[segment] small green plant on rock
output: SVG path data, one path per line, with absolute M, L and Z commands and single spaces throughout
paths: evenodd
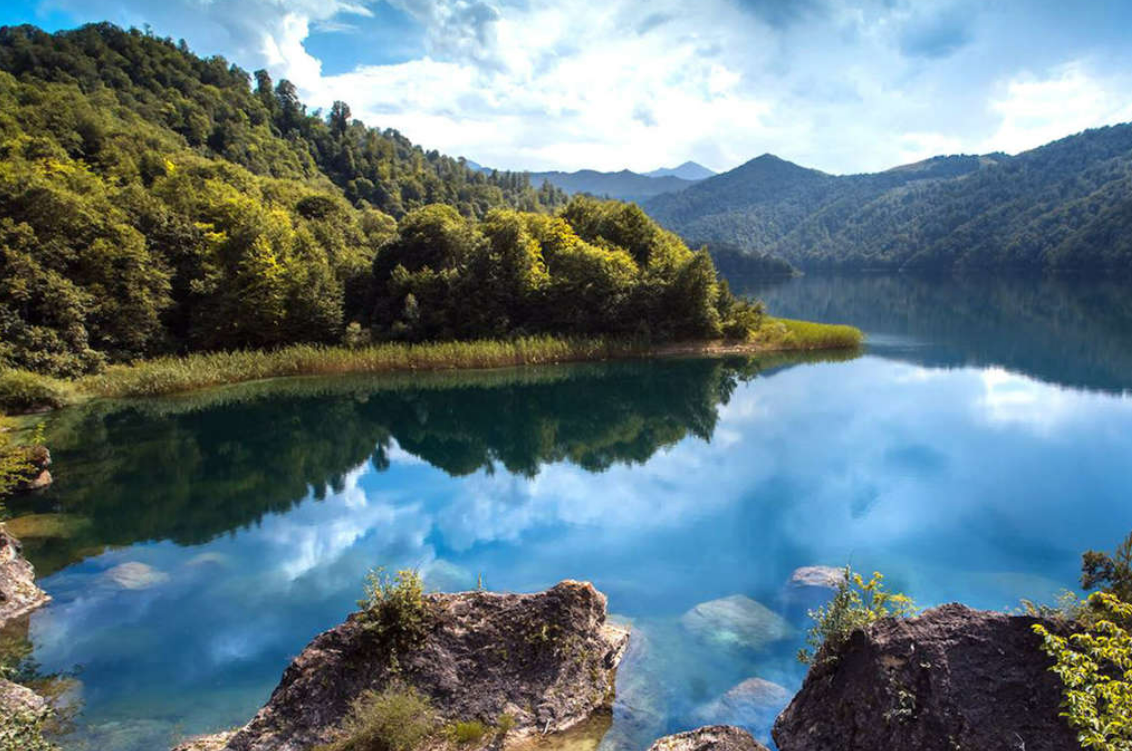
M 44 728 L 51 719 L 53 714 L 49 709 L 41 710 L 0 708 L 0 751 L 59 751 L 58 747 L 44 738 Z
M 319 747 L 315 751 L 412 751 L 438 730 L 439 719 L 429 699 L 412 687 L 394 686 L 380 691 L 367 691 L 354 700 L 348 714 L 337 732 L 337 738 L 330 744 Z
M 815 622 L 807 636 L 808 648 L 800 649 L 797 660 L 805 664 L 834 660 L 837 651 L 855 630 L 864 628 L 877 621 L 887 617 L 908 617 L 916 613 L 917 609 L 912 600 L 903 594 L 889 592 L 884 589 L 882 573 L 875 572 L 867 582 L 847 565 L 843 577 L 833 597 L 828 604 L 810 612 L 810 616 Z
M 1051 670 L 1059 676 L 1064 686 L 1063 716 L 1078 734 L 1078 740 L 1083 748 L 1104 751 L 1128 751 L 1132 745 L 1132 606 L 1107 592 L 1097 592 L 1089 597 L 1088 603 L 1093 613 L 1104 613 L 1087 630 L 1064 637 L 1051 632 L 1041 624 L 1034 624 L 1033 629 L 1043 640 L 1042 648 L 1055 662 Z
M 482 740 L 487 733 L 488 729 L 483 723 L 477 720 L 471 721 L 459 721 L 452 724 L 448 727 L 448 735 L 451 741 L 457 744 L 464 745 L 476 743 Z
M 395 668 L 398 656 L 403 656 L 419 646 L 427 634 L 430 618 L 428 603 L 425 597 L 422 579 L 418 573 L 412 570 L 401 570 L 392 576 L 380 568 L 367 574 L 364 587 L 365 598 L 358 603 L 362 610 L 361 620 L 365 628 L 391 649 Z

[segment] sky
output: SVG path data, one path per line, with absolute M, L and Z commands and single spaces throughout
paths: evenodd
M 766 152 L 831 173 L 876 171 L 939 154 L 1023 151 L 1087 128 L 1132 120 L 1132 1 L 1119 0 L 563 0 L 4 0 L 0 24 L 34 23 L 52 31 L 102 19 L 187 41 L 198 55 L 220 54 L 248 70 L 267 68 L 274 78 L 292 79 L 310 106 L 326 108 L 340 98 L 368 125 L 396 128 L 419 145 L 504 169 L 652 169 L 692 160 L 722 172 Z

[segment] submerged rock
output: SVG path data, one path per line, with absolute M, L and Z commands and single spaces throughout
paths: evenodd
M 105 580 L 124 589 L 133 590 L 139 590 L 146 589 L 169 580 L 169 575 L 146 564 L 138 562 L 126 562 L 113 567 L 102 573 Z
M 753 732 L 765 733 L 776 717 L 791 699 L 791 693 L 783 686 L 764 679 L 755 677 L 746 680 L 735 686 L 718 699 L 700 708 L 696 714 L 698 720 L 706 723 L 736 725 Z
M 805 588 L 812 587 L 832 589 L 837 589 L 845 579 L 845 572 L 843 568 L 817 565 L 797 568 L 792 574 L 788 582 L 789 586 L 795 588 Z
M 801 690 L 774 724 L 773 737 L 780 751 L 874 751 L 878 749 L 915 749 L 919 751 L 954 751 L 961 748 L 982 751 L 1063 751 L 1080 749 L 1073 733 L 1059 714 L 1063 688 L 1031 627 L 1038 619 L 974 610 L 955 603 L 927 611 L 915 619 L 885 619 L 864 630 L 857 630 L 831 660 L 811 667 Z
M 14 492 L 28 492 L 40 490 L 51 485 L 53 481 L 52 475 L 48 469 L 51 463 L 51 456 L 49 450 L 43 446 L 34 446 L 26 450 L 26 455 L 30 466 L 23 479 L 14 487 Z
M 34 610 L 49 601 L 49 596 L 35 584 L 34 568 L 22 555 L 22 547 L 17 539 L 8 532 L 2 523 L 0 526 L 0 626 L 10 620 Z
M 606 625 L 606 597 L 587 583 L 565 581 L 544 592 L 535 594 L 468 593 L 427 595 L 430 626 L 421 646 L 395 659 L 388 648 L 378 642 L 355 612 L 346 622 L 316 637 L 287 669 L 268 702 L 248 725 L 234 734 L 221 748 L 233 751 L 302 751 L 330 741 L 353 700 L 369 689 L 381 690 L 395 681 L 405 681 L 427 696 L 444 721 L 478 721 L 491 726 L 507 713 L 514 719 L 513 738 L 562 731 L 586 721 L 595 711 L 610 707 L 616 670 L 628 640 L 628 631 Z M 187 745 L 180 748 L 202 750 L 210 746 Z
M 759 743 L 746 731 L 738 727 L 722 725 L 715 725 L 669 736 L 659 739 L 650 746 L 648 751 L 768 751 L 765 747 Z
M 703 641 L 718 646 L 747 648 L 757 650 L 771 643 L 789 637 L 791 630 L 785 619 L 757 601 L 743 595 L 734 595 L 699 604 L 684 614 L 680 623 L 692 634 Z

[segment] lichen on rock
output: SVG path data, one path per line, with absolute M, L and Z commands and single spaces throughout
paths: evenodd
M 766 747 L 759 743 L 746 731 L 738 727 L 722 725 L 714 725 L 700 728 L 690 731 L 664 737 L 659 739 L 650 746 L 648 751 L 767 751 Z

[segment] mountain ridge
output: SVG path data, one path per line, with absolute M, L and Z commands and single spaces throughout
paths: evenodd
M 776 255 L 802 268 L 915 268 L 937 270 L 1006 266 L 1036 270 L 1132 270 L 1132 123 L 1091 129 L 1012 156 L 1000 152 L 938 156 L 875 173 L 836 176 L 803 167 L 770 154 L 761 155 L 732 170 L 694 184 L 681 193 L 652 197 L 642 206 L 663 225 L 696 242 L 713 242 Z

